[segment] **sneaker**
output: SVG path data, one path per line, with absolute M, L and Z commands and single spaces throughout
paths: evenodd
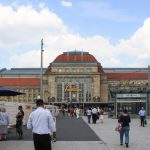
M 128 148 L 128 143 L 126 143 L 126 148 Z
M 120 143 L 121 146 L 124 144 Z

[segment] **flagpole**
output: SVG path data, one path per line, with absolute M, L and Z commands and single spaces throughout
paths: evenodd
M 41 39 L 41 68 L 40 81 L 40 98 L 43 99 L 43 51 L 44 53 L 43 46 L 43 39 Z

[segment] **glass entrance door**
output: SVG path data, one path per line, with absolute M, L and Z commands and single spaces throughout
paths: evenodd
M 116 114 L 120 115 L 123 111 L 125 108 L 127 110 L 129 114 L 134 114 L 138 115 L 138 113 L 141 107 L 145 107 L 144 108 L 146 107 L 146 103 L 144 102 L 131 102 L 125 103 L 126 102 L 122 103 L 118 103 L 117 106 L 117 111 L 118 113 Z
M 77 92 L 71 92 L 71 98 L 72 102 L 77 102 Z
M 123 111 L 125 108 L 127 110 L 129 114 L 137 114 L 136 105 L 136 103 L 132 102 L 133 103 L 129 102 L 131 103 L 118 103 L 117 107 L 118 113 L 119 116 Z

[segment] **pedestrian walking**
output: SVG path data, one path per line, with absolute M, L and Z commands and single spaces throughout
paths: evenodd
M 104 111 L 101 107 L 100 112 L 100 119 L 101 123 L 103 123 L 104 117 Z
M 72 106 L 70 109 L 70 116 L 73 117 L 74 115 L 74 108 Z
M 44 109 L 44 103 L 42 99 L 39 99 L 36 101 L 37 109 L 30 114 L 27 124 L 27 128 L 30 129 L 32 129 L 33 135 L 34 146 L 35 150 L 51 150 L 51 140 L 50 133 L 54 134 L 53 135 L 53 138 L 56 138 L 56 129 L 55 125 L 51 112 Z
M 7 128 L 9 124 L 9 118 L 8 113 L 7 113 L 5 108 L 1 108 L 0 111 L 0 141 L 5 140 L 7 140 L 7 136 L 8 132 Z
M 141 124 L 141 126 L 145 127 L 143 126 L 145 126 L 145 122 L 146 112 L 144 109 L 144 107 L 141 107 L 141 111 L 140 109 L 139 113 Z
M 130 128 L 129 124 L 131 121 L 130 116 L 128 114 L 127 110 L 124 110 L 122 115 L 120 116 L 118 121 L 121 125 L 122 127 L 120 131 L 120 145 L 123 145 L 123 138 L 125 134 L 125 140 L 126 148 L 128 148 L 129 144 L 129 132 Z
M 65 117 L 65 108 L 62 108 L 62 116 Z
M 76 116 L 77 120 L 80 116 L 80 109 L 78 108 L 75 109 Z
M 23 107 L 21 106 L 19 106 L 18 109 L 19 110 L 16 116 L 16 132 L 18 133 L 20 140 L 23 136 L 23 129 L 22 131 L 23 123 L 24 114 Z
M 97 109 L 94 107 L 92 110 L 92 118 L 93 124 L 96 124 L 97 118 Z
M 68 115 L 70 118 L 70 108 L 68 108 Z
M 86 112 L 88 121 L 88 123 L 92 123 L 91 122 L 92 111 L 90 107 Z
M 101 110 L 98 106 L 97 109 L 97 115 L 99 120 L 100 114 L 100 110 Z

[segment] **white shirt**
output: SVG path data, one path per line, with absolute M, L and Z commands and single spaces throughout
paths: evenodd
M 48 134 L 52 132 L 56 132 L 56 129 L 54 121 L 50 111 L 48 111 L 41 107 L 38 107 L 36 110 L 31 113 L 28 120 L 27 127 L 28 129 L 32 129 L 32 132 L 38 134 Z
M 93 108 L 92 111 L 93 114 L 97 114 L 97 109 L 95 108 Z
M 92 111 L 88 109 L 87 111 L 87 115 L 92 115 Z

